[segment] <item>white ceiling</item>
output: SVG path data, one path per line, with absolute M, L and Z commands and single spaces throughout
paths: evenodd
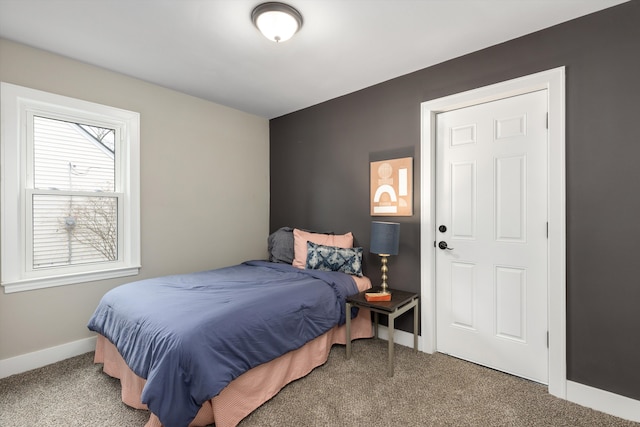
M 432 65 L 627 1 L 619 0 L 285 0 L 302 13 L 304 20 L 302 30 L 287 42 L 276 44 L 265 39 L 252 24 L 249 13 L 261 0 L 0 0 L 0 37 L 40 48 L 267 118 L 274 118 Z

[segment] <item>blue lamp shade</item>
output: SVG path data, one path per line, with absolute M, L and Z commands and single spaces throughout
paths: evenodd
M 375 221 L 371 223 L 371 233 L 370 252 L 375 254 L 384 255 L 397 255 L 399 248 L 399 238 L 400 224 L 391 222 L 377 222 Z

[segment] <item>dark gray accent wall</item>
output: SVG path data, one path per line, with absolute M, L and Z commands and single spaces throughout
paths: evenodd
M 283 225 L 339 232 L 353 231 L 358 245 L 365 247 L 365 271 L 377 285 L 380 281 L 379 260 L 368 252 L 370 222 L 369 207 L 369 161 L 391 153 L 414 153 L 414 216 L 393 218 L 402 224 L 399 256 L 389 258 L 390 286 L 420 292 L 420 104 L 425 101 L 562 66 L 566 67 L 567 231 L 567 379 L 635 399 L 640 398 L 640 188 L 640 0 L 633 1 L 495 46 L 275 119 L 270 122 L 271 192 L 270 229 L 274 230 Z M 404 316 L 398 327 L 411 332 L 411 316 Z

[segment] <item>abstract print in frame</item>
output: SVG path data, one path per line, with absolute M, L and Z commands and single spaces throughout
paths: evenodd
M 412 170 L 413 162 L 413 157 L 401 158 L 370 162 L 370 212 L 371 216 L 412 216 L 413 186 L 413 174 Z

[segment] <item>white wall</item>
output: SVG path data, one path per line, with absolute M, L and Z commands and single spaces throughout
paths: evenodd
M 15 84 L 139 112 L 141 116 L 141 234 L 142 266 L 140 275 L 133 278 L 106 280 L 10 294 L 0 293 L 0 367 L 12 364 L 23 355 L 32 355 L 65 345 L 74 348 L 73 343 L 88 342 L 92 335 L 86 328 L 87 321 L 105 292 L 127 281 L 168 274 L 202 270 L 235 264 L 248 259 L 266 258 L 269 209 L 269 124 L 265 119 L 50 53 L 0 39 L 0 80 Z

